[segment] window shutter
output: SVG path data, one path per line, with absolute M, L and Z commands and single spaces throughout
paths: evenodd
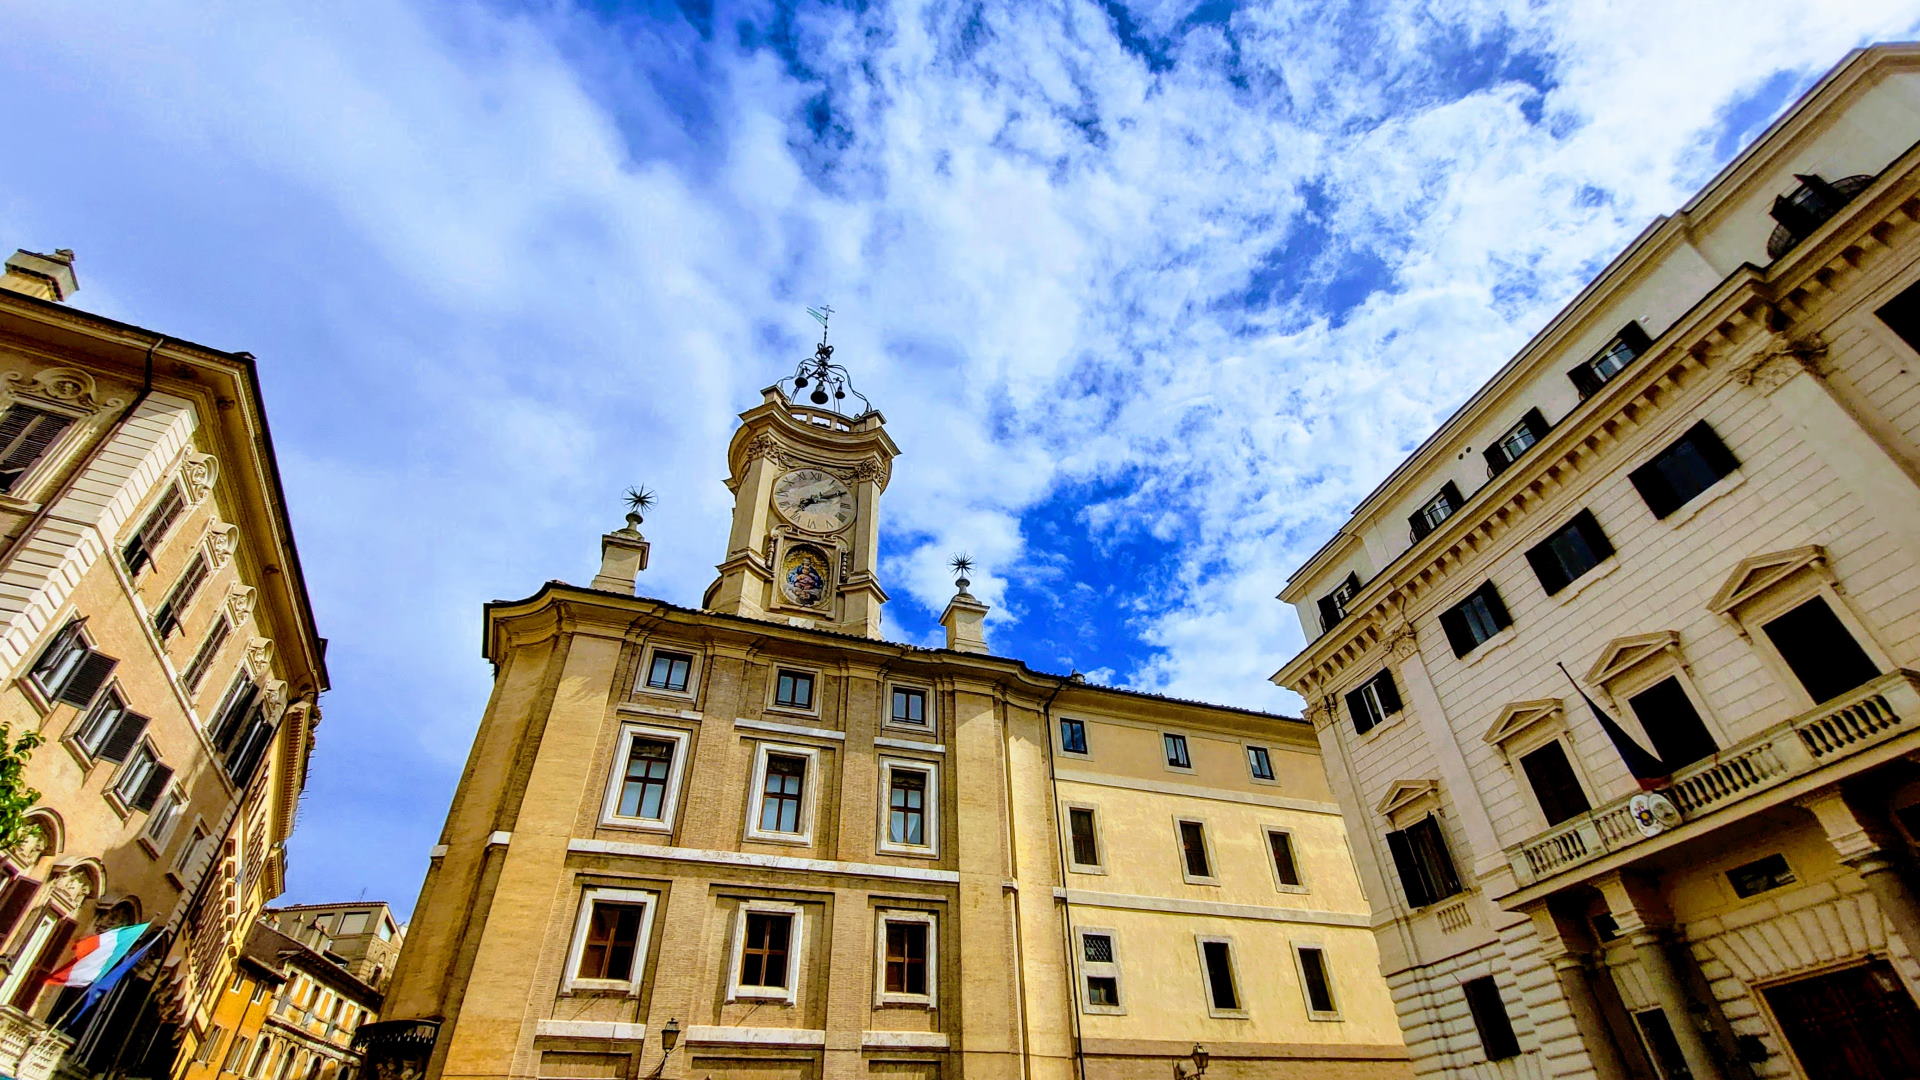
M 1542 413 L 1538 408 L 1530 408 L 1523 416 L 1521 423 L 1528 431 L 1536 442 L 1545 438 L 1550 430 L 1550 425 L 1546 422 Z
M 1511 625 L 1511 619 L 1496 588 L 1490 581 L 1475 592 L 1483 598 L 1494 623 L 1496 630 L 1505 628 Z
M 1686 438 L 1693 443 L 1703 459 L 1722 477 L 1736 470 L 1740 464 L 1709 425 L 1703 420 L 1688 431 Z
M 1403 706 L 1390 670 L 1383 669 L 1373 680 L 1384 712 L 1388 714 L 1397 713 Z
M 1453 481 L 1449 480 L 1442 485 L 1442 492 L 1446 497 L 1450 508 L 1450 514 L 1459 510 L 1464 504 L 1464 500 L 1458 487 Z
M 1629 479 L 1656 518 L 1663 519 L 1672 513 L 1681 505 L 1677 494 L 1658 467 L 1658 457 L 1629 472 Z
M 1364 683 L 1361 688 L 1348 692 L 1345 696 L 1347 706 L 1356 734 L 1364 734 L 1374 726 L 1374 719 L 1367 710 L 1363 693 Z
M 38 892 L 39 883 L 23 876 L 15 876 L 6 884 L 4 894 L 0 894 L 0 937 L 10 934 Z
M 149 723 L 149 718 L 129 710 L 123 712 L 114 727 L 104 739 L 98 755 L 98 759 L 118 764 L 124 762 L 137 744 Z
M 1638 322 L 1634 320 L 1627 323 L 1618 334 L 1618 340 L 1629 348 L 1635 357 L 1643 356 L 1651 345 L 1651 338 Z
M 259 685 L 249 680 L 244 680 L 237 689 L 231 691 L 212 732 L 212 740 L 216 750 L 224 753 L 243 729 L 243 721 L 259 693 Z
M 1328 631 L 1341 620 L 1342 616 L 1332 593 L 1319 599 L 1318 604 L 1322 633 Z
M 1595 556 L 1596 561 L 1604 561 L 1615 553 L 1609 540 L 1589 510 L 1583 509 L 1573 518 L 1573 523 Z
M 0 491 L 11 491 L 15 484 L 46 452 L 57 438 L 72 422 L 71 418 L 25 406 L 12 406 L 0 419 L 0 447 L 6 447 L 5 457 L 0 457 Z
M 151 811 L 159 797 L 165 790 L 172 777 L 174 770 L 166 765 L 156 763 L 155 767 L 141 791 L 137 794 L 132 804 L 134 809 L 144 812 Z
M 1408 519 L 1410 530 L 1411 540 L 1417 543 L 1433 530 L 1422 509 L 1410 515 Z
M 1552 549 L 1552 536 L 1526 551 L 1525 555 L 1548 596 L 1555 595 L 1569 583 L 1565 568 Z
M 273 729 L 263 717 L 254 721 L 233 758 L 229 774 L 238 789 L 244 792 L 264 754 Z
M 1418 861 L 1431 878 L 1432 898 L 1436 900 L 1460 892 L 1461 886 L 1437 819 L 1431 815 L 1407 830 L 1411 844 L 1419 857 Z
M 1439 620 L 1456 657 L 1464 656 L 1477 645 L 1466 627 L 1465 618 L 1457 606 L 1440 613 Z
M 1569 370 L 1568 374 L 1582 400 L 1599 392 L 1603 385 L 1602 381 L 1595 373 L 1590 363 L 1583 363 Z
M 1482 453 L 1487 465 L 1490 476 L 1498 476 L 1510 463 L 1502 447 L 1497 442 L 1485 448 Z
M 1402 883 L 1410 907 L 1417 908 L 1426 906 L 1433 900 L 1420 873 L 1410 841 L 1405 830 L 1391 830 L 1386 833 L 1387 844 Z
M 97 652 L 90 652 L 54 696 L 59 701 L 81 707 L 88 705 L 118 664 L 117 660 Z

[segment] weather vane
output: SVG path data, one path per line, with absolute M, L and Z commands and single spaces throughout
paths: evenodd
M 814 405 L 831 405 L 837 412 L 842 401 L 850 395 L 860 400 L 866 412 L 871 410 L 871 402 L 853 387 L 850 375 L 844 366 L 832 362 L 834 348 L 827 340 L 830 319 L 834 309 L 828 304 L 818 308 L 808 307 L 806 312 L 822 326 L 822 336 L 813 356 L 801 362 L 792 376 L 781 382 L 790 383 L 795 393 L 813 387 L 807 399 Z
M 952 555 L 949 559 L 949 566 L 955 577 L 958 588 L 963 592 L 971 585 L 968 576 L 974 567 L 974 559 L 968 554 L 963 552 Z
M 630 527 L 636 527 L 644 521 L 643 513 L 655 504 L 656 498 L 654 491 L 642 486 L 628 488 L 625 494 L 625 501 L 629 508 L 627 519 Z

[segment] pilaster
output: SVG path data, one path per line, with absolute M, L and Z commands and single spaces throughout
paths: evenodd
M 1655 883 L 1634 875 L 1616 873 L 1594 880 L 1615 920 L 1632 947 L 1654 999 L 1666 1017 L 1684 1059 L 1695 1080 L 1729 1080 L 1706 1033 L 1708 1005 L 1696 1002 L 1690 995 L 1672 948 L 1672 917 Z

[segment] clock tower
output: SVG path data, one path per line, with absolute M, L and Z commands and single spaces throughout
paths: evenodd
M 884 430 L 884 417 L 851 388 L 844 368 L 831 362 L 832 347 L 823 341 L 793 376 L 763 391 L 763 402 L 745 412 L 728 448 L 728 486 L 736 498 L 727 554 L 703 603 L 709 610 L 872 637 L 880 636 L 881 606 L 888 598 L 877 579 L 878 499 L 888 481 L 897 447 Z M 862 402 L 862 411 L 850 417 L 837 409 L 850 396 Z

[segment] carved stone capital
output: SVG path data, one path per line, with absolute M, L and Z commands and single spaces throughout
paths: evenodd
M 870 457 L 860 461 L 853 466 L 849 473 L 851 479 L 862 482 L 873 481 L 884 491 L 890 478 L 890 469 L 879 457 Z
M 1403 625 L 1392 633 L 1387 642 L 1388 647 L 1393 656 L 1401 660 L 1409 659 L 1417 652 L 1418 644 L 1416 632 L 1411 625 Z
M 1823 378 L 1827 345 L 1816 333 L 1799 338 L 1779 337 L 1736 370 L 1734 379 L 1742 385 L 1754 387 L 1769 395 L 1802 373 Z
M 746 458 L 750 460 L 765 457 L 773 464 L 783 466 L 787 463 L 780 442 L 768 434 L 763 433 L 754 437 L 746 446 Z
M 39 398 L 91 413 L 104 408 L 116 408 L 124 404 L 124 399 L 114 398 L 103 401 L 99 399 L 97 385 L 91 374 L 76 368 L 54 366 L 34 373 L 6 372 L 3 377 L 9 389 L 16 395 Z

